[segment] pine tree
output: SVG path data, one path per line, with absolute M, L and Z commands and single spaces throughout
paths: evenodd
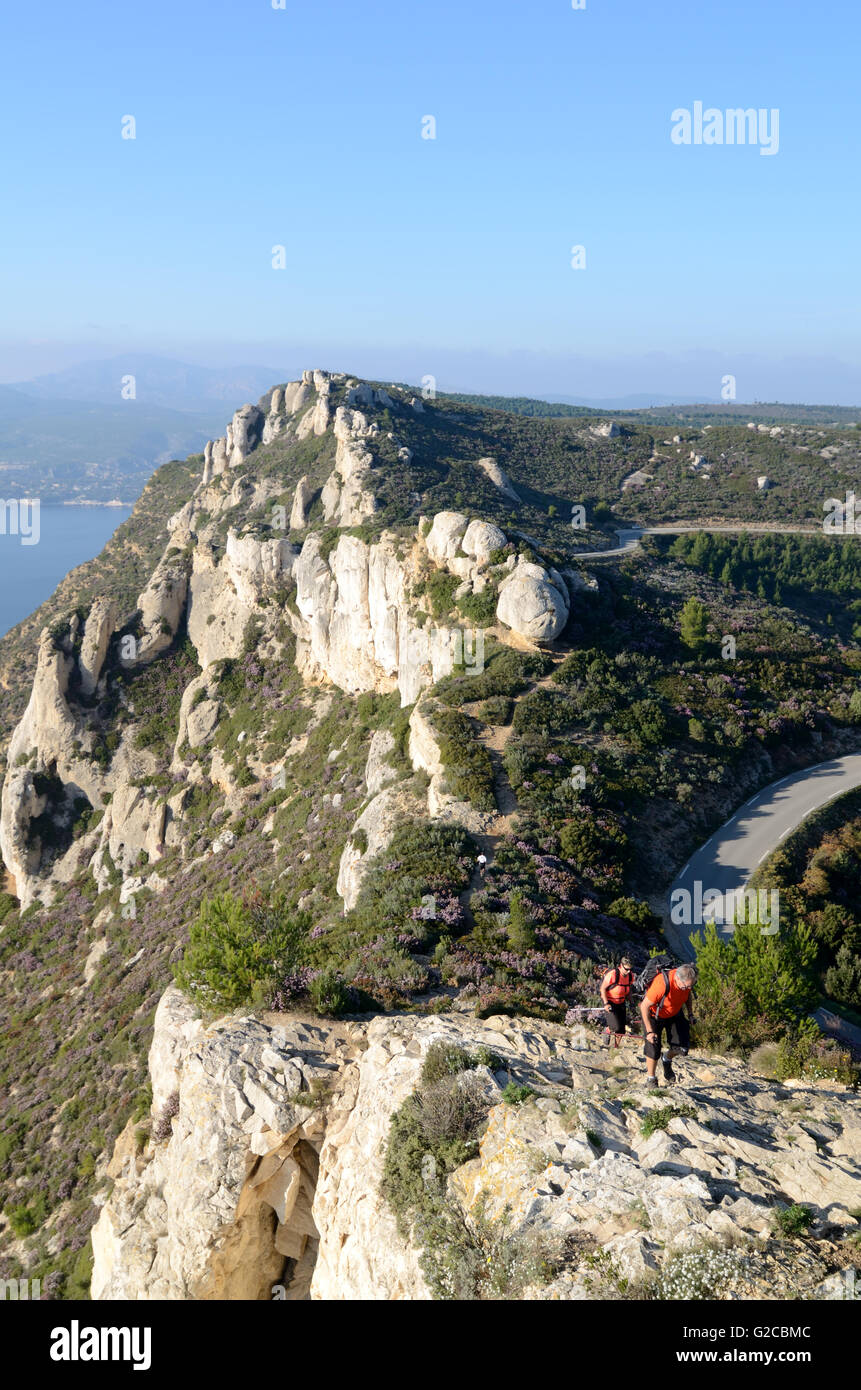
M 861 1007 L 861 957 L 854 954 L 848 944 L 843 944 L 838 950 L 835 964 L 827 970 L 825 977 L 825 988 L 828 996 L 841 1003 L 854 1007 Z
M 523 897 L 522 892 L 516 888 L 510 895 L 507 931 L 509 943 L 513 951 L 521 954 L 533 948 L 535 944 L 535 934 Z
M 704 604 L 694 597 L 690 597 L 685 604 L 681 616 L 681 635 L 683 643 L 694 651 L 699 651 L 708 643 L 707 631 L 709 622 L 709 614 Z

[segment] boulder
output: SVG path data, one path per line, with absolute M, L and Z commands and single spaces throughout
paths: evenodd
M 503 547 L 507 544 L 507 539 L 504 533 L 496 526 L 479 520 L 473 520 L 468 526 L 463 536 L 461 544 L 464 552 L 475 559 L 479 565 L 486 565 L 492 552 Z
M 469 524 L 466 516 L 456 512 L 440 512 L 435 515 L 430 529 L 425 539 L 425 545 L 429 556 L 438 565 L 445 566 L 457 556 L 461 546 L 461 542 Z
M 520 635 L 533 642 L 550 642 L 560 635 L 568 619 L 569 611 L 568 592 L 560 575 L 555 582 L 543 567 L 530 563 L 521 563 L 501 585 L 497 607 L 497 618 Z

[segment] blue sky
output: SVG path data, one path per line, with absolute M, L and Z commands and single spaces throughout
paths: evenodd
M 575 12 L 568 0 L 373 0 L 271 7 L 270 0 L 148 0 L 145 5 L 49 2 L 4 17 L 0 160 L 4 193 L 0 379 L 12 380 L 89 356 L 139 347 L 205 362 L 314 360 L 330 366 L 403 377 L 436 370 L 443 385 L 537 391 L 618 390 L 719 391 L 719 373 L 737 371 L 740 395 L 861 401 L 858 256 L 859 10 L 845 3 L 592 0 Z M 754 147 L 673 145 L 671 112 L 700 100 L 705 106 L 779 108 L 780 153 L 770 158 Z M 570 269 L 571 245 L 586 246 L 586 270 Z M 274 244 L 286 246 L 287 269 L 270 267 Z M 136 140 L 120 139 L 123 115 L 136 119 Z M 420 138 L 425 115 L 436 117 L 437 139 Z

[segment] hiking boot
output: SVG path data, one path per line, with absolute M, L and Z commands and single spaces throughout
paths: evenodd
M 646 1081 L 646 1089 L 656 1089 L 658 1085 L 657 1078 L 655 1077 L 648 1077 Z
M 671 1060 L 662 1060 L 663 1075 L 665 1082 L 668 1084 L 672 1084 L 676 1079 Z

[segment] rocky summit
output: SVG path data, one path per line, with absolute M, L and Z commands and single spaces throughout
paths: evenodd
M 207 444 L 200 479 L 188 502 L 168 520 L 169 541 L 136 605 L 134 622 L 122 622 L 111 597 L 97 597 L 83 622 L 79 616 L 42 632 L 30 701 L 10 740 L 0 808 L 0 852 L 23 906 L 52 899 L 55 884 L 69 880 L 86 848 L 92 873 L 103 882 L 109 860 L 127 877 L 143 851 L 152 859 L 181 836 L 182 807 L 150 790 L 157 760 L 141 748 L 134 706 L 112 701 L 108 721 L 116 746 L 108 763 L 100 757 L 101 711 L 110 699 L 115 675 L 138 672 L 171 648 L 181 630 L 186 633 L 201 671 L 185 688 L 174 732 L 173 770 L 187 769 L 186 753 L 209 745 L 220 718 L 216 675 L 222 663 L 241 657 L 250 624 L 259 622 L 258 645 L 273 652 L 285 641 L 285 623 L 295 641 L 295 666 L 307 684 L 330 683 L 349 693 L 397 692 L 402 706 L 415 706 L 421 766 L 439 761 L 418 702 L 423 691 L 464 662 L 463 626 L 429 621 L 428 605 L 415 597 L 430 573 L 460 598 L 492 591 L 499 628 L 516 640 L 550 642 L 560 634 L 569 616 L 570 588 L 586 581 L 530 561 L 513 550 L 500 527 L 452 510 L 419 520 L 411 536 L 386 531 L 373 540 L 348 532 L 376 514 L 380 503 L 374 491 L 383 442 L 398 463 L 409 464 L 410 450 L 368 414 L 369 407 L 390 411 L 395 404 L 388 392 L 320 371 L 307 371 L 300 381 L 273 391 L 264 410 L 248 405 L 237 411 L 223 438 Z M 321 487 L 314 488 L 305 474 L 296 483 L 289 509 L 282 502 L 283 478 L 247 469 L 250 453 L 282 436 L 296 443 L 323 436 Z M 99 831 L 60 854 L 38 831 L 46 815 L 60 824 L 82 806 L 104 814 Z M 309 529 L 308 508 L 317 499 L 321 525 Z M 419 401 L 401 407 L 413 413 Z

